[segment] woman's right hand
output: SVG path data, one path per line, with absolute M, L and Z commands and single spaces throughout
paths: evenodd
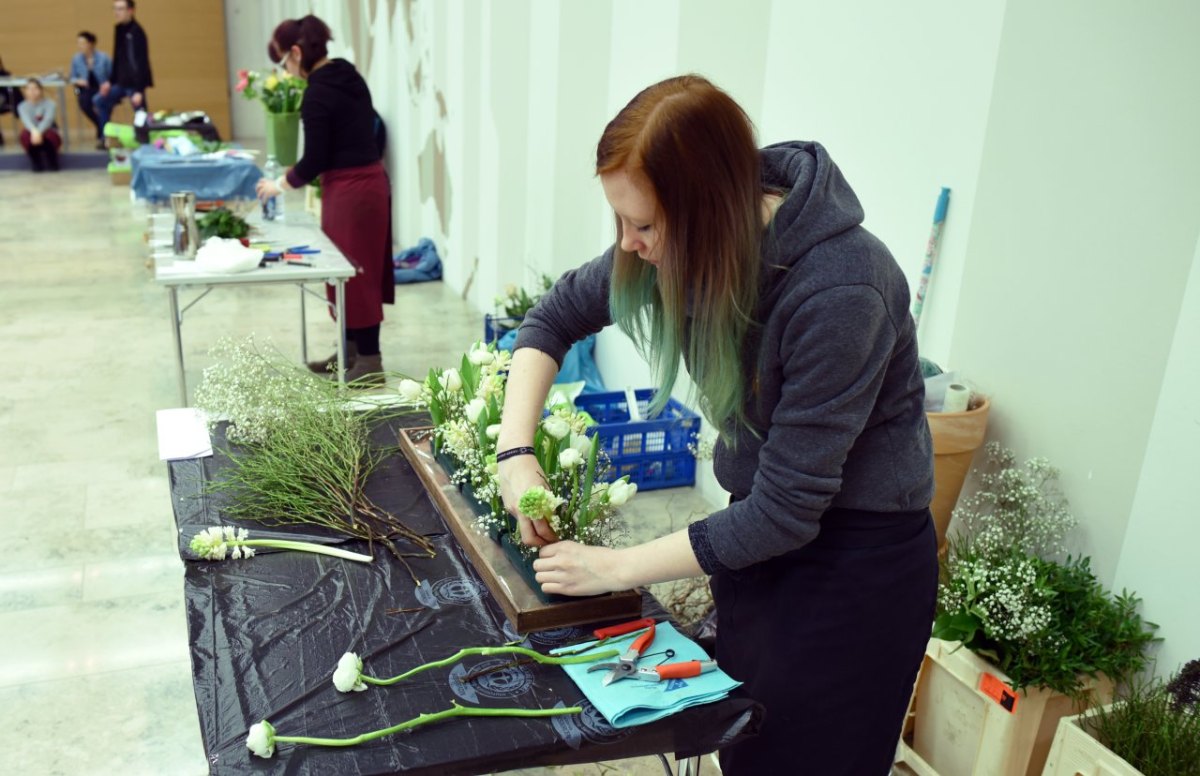
M 521 455 L 498 463 L 498 477 L 501 487 L 501 495 L 505 508 L 518 522 L 522 542 L 527 545 L 540 547 L 559 540 L 553 530 L 545 520 L 532 520 L 519 512 L 520 497 L 531 487 L 547 487 L 546 477 L 534 455 Z

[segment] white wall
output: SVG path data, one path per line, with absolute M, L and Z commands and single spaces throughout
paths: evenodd
M 640 89 L 669 75 L 697 70 L 729 90 L 756 122 L 762 143 L 809 138 L 825 143 L 864 203 L 868 227 L 888 244 L 915 288 L 936 197 L 942 185 L 953 189 L 949 216 L 919 335 L 923 354 L 966 373 L 994 397 L 992 434 L 1024 455 L 1045 455 L 1063 470 L 1063 484 L 1082 522 L 1081 538 L 1101 578 L 1145 592 L 1148 615 L 1162 624 L 1170 662 L 1200 654 L 1194 615 L 1174 590 L 1200 588 L 1199 565 L 1185 560 L 1200 542 L 1200 523 L 1187 475 L 1196 471 L 1197 319 L 1196 245 L 1200 227 L 1200 104 L 1194 99 L 1200 52 L 1190 38 L 1200 23 L 1200 4 L 994 0 L 963 4 L 945 0 L 821 2 L 814 0 L 696 0 L 559 2 L 555 0 L 313 0 L 227 1 L 231 19 L 258 6 L 261 30 L 231 25 L 230 69 L 261 64 L 264 37 L 279 19 L 315 10 L 353 50 L 389 127 L 398 244 L 434 237 L 446 262 L 446 281 L 484 311 L 505 282 L 530 283 L 537 271 L 556 275 L 598 254 L 614 238 L 611 217 L 592 172 L 595 144 L 606 122 Z M 612 386 L 647 384 L 648 371 L 624 336 L 610 329 L 600 337 L 596 359 Z M 699 485 L 715 498 L 721 494 L 707 472 Z

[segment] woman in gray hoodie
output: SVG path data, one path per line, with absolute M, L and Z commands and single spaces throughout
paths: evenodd
M 597 151 L 597 172 L 616 217 L 617 241 L 602 256 L 563 276 L 526 318 L 516 344 L 497 449 L 502 452 L 530 447 L 548 389 L 569 344 L 615 322 L 633 339 L 653 368 L 659 384 L 657 409 L 665 403 L 682 359 L 696 384 L 700 405 L 720 435 L 714 461 L 715 476 L 732 497 L 729 505 L 685 529 L 638 546 L 616 549 L 558 542 L 545 521 L 531 521 L 517 511 L 520 495 L 543 476 L 533 456 L 513 453 L 498 468 L 505 504 L 518 518 L 524 542 L 540 547 L 536 577 L 546 593 L 584 595 L 709 574 L 718 614 L 717 661 L 767 713 L 757 736 L 720 751 L 725 774 L 805 773 L 856 776 L 888 773 L 934 614 L 937 577 L 936 538 L 928 508 L 933 490 L 932 453 L 906 278 L 884 245 L 862 227 L 863 208 L 826 151 L 817 143 L 791 142 L 758 150 L 749 118 L 729 96 L 699 76 L 682 76 L 653 85 L 635 97 L 604 130 Z

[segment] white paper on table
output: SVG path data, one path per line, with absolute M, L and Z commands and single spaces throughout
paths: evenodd
M 160 459 L 166 461 L 184 460 L 211 456 L 213 452 L 205 413 L 199 409 L 193 408 L 162 409 L 156 412 L 158 443 Z

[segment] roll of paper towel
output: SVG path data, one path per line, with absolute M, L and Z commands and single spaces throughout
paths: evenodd
M 967 410 L 971 393 L 970 389 L 961 384 L 955 383 L 947 386 L 942 411 L 947 413 L 962 412 Z

